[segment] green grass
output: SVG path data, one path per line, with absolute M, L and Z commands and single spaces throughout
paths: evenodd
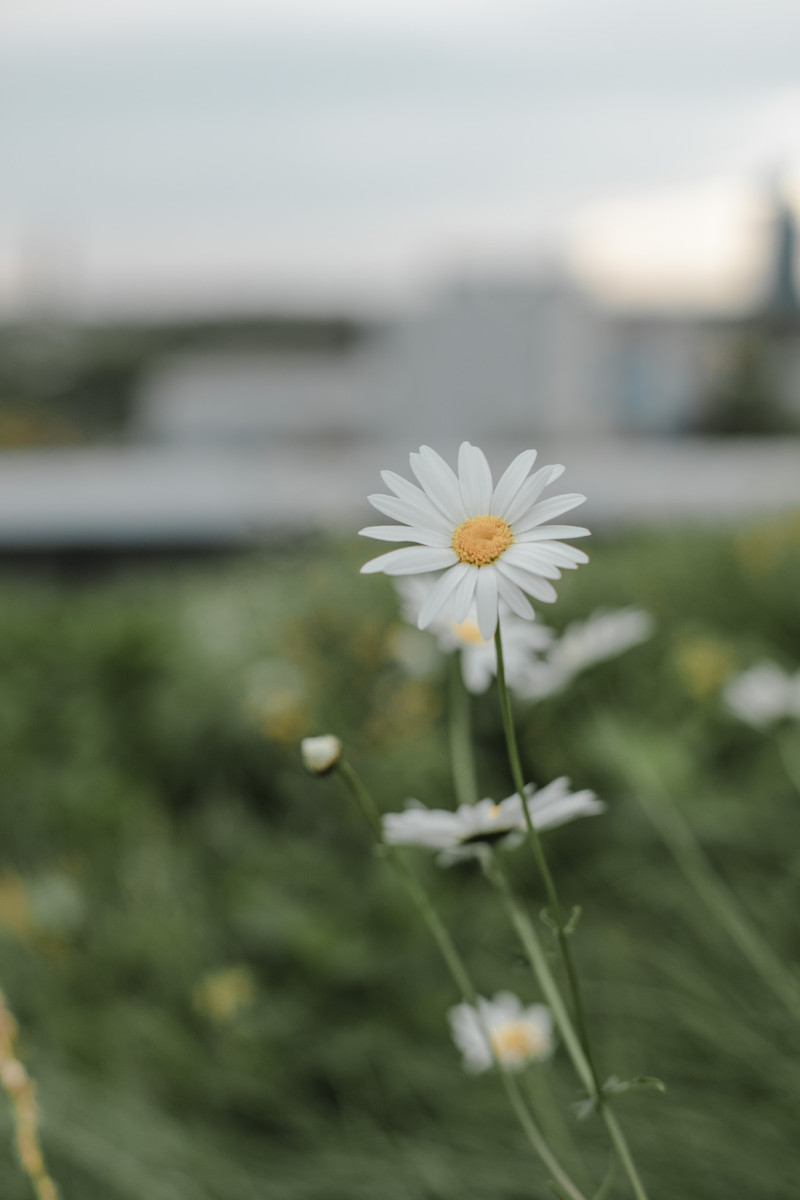
M 466 1078 L 446 1030 L 445 1011 L 457 998 L 433 947 L 334 780 L 314 781 L 299 767 L 297 740 L 306 733 L 337 732 L 383 808 L 396 810 L 408 797 L 451 806 L 442 680 L 410 678 L 393 655 L 397 620 L 390 583 L 356 574 L 364 547 L 326 543 L 238 563 L 126 574 L 86 583 L 33 582 L 5 575 L 0 595 L 0 980 L 22 1025 L 21 1054 L 38 1080 L 46 1151 L 66 1200 L 513 1200 L 550 1195 L 493 1078 Z M 543 615 L 558 628 L 600 606 L 643 605 L 659 622 L 653 640 L 588 673 L 568 692 L 518 714 L 526 771 L 540 784 L 562 773 L 608 800 L 608 814 L 546 835 L 563 902 L 584 906 L 574 942 L 604 1075 L 657 1074 L 669 1090 L 623 1096 L 616 1106 L 652 1195 L 690 1200 L 796 1196 L 800 1029 L 691 892 L 639 803 L 642 763 L 681 810 L 746 913 L 787 963 L 799 961 L 800 799 L 784 771 L 775 741 L 732 721 L 717 694 L 726 675 L 765 655 L 791 666 L 799 661 L 800 524 L 790 519 L 734 533 L 638 533 L 594 544 L 591 564 L 563 581 L 558 604 Z M 435 896 L 485 993 L 509 986 L 531 1001 L 539 998 L 511 933 L 481 877 L 466 865 L 443 873 L 421 854 L 413 862 Z M 511 792 L 495 695 L 490 693 L 474 706 L 483 793 L 499 798 Z M 0 1196 L 20 1200 L 30 1195 L 11 1150 L 10 1117 L 0 1102 Z M 598 1121 L 574 1127 L 597 1185 L 608 1159 Z M 524 849 L 508 857 L 515 881 L 535 914 L 542 898 Z M 563 1050 L 548 1071 L 565 1108 L 578 1095 Z M 620 1176 L 611 1195 L 627 1195 Z

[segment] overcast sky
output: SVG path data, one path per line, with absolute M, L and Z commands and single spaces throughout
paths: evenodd
M 525 264 L 563 255 L 586 276 L 604 284 L 712 302 L 745 282 L 752 267 L 743 234 L 762 219 L 755 182 L 772 167 L 800 165 L 800 8 L 796 0 L 669 0 L 371 0 L 226 0 L 205 4 L 183 0 L 6 0 L 0 11 L 0 301 L 50 286 L 94 304 L 223 304 L 265 299 L 304 301 L 398 297 L 465 264 Z

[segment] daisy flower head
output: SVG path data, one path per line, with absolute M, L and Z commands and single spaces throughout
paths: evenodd
M 486 859 L 492 847 L 514 848 L 524 840 L 526 825 L 521 798 L 516 793 L 498 803 L 486 798 L 472 805 L 461 805 L 455 811 L 429 809 L 412 800 L 402 813 L 386 814 L 383 818 L 383 833 L 386 842 L 396 845 L 410 845 L 436 851 L 439 864 L 445 867 L 466 859 Z M 526 804 L 534 827 L 540 832 L 581 817 L 596 815 L 604 811 L 605 805 L 589 790 L 570 793 L 568 778 L 561 777 L 538 791 L 532 783 L 525 787 Z
M 442 572 L 417 617 L 422 630 L 443 610 L 459 625 L 467 619 L 474 604 L 480 636 L 487 641 L 495 635 L 500 600 L 520 617 L 530 620 L 535 616 L 527 596 L 549 603 L 557 599 L 552 580 L 561 578 L 561 569 L 572 569 L 589 560 L 584 552 L 560 540 L 587 535 L 589 531 L 581 526 L 546 524 L 584 501 L 583 495 L 566 494 L 539 501 L 542 491 L 563 473 L 562 465 L 545 466 L 530 475 L 537 451 L 530 449 L 517 455 L 495 486 L 483 451 L 465 441 L 459 449 L 458 474 L 432 449 L 424 445 L 409 460 L 419 486 L 388 470 L 381 475 L 393 495 L 370 495 L 372 506 L 401 524 L 372 526 L 362 529 L 360 534 L 385 541 L 418 543 L 376 557 L 362 566 L 362 572 L 400 575 Z
M 492 1000 L 478 996 L 476 1007 L 463 1002 L 451 1008 L 448 1015 L 453 1038 L 463 1057 L 464 1069 L 472 1073 L 479 1073 L 489 1069 L 497 1058 L 508 1069 L 518 1071 L 534 1061 L 542 1061 L 551 1057 L 554 1049 L 553 1024 L 549 1007 L 539 1004 L 525 1007 L 515 994 L 505 991 L 496 994 Z
M 445 611 L 440 610 L 429 622 L 427 629 L 436 639 L 440 650 L 447 654 L 458 652 L 465 686 L 473 695 L 485 692 L 496 674 L 497 664 L 494 642 L 482 636 L 478 625 L 476 608 L 473 604 L 465 620 L 459 623 Z M 550 647 L 554 633 L 546 626 L 517 616 L 501 599 L 497 607 L 502 624 L 506 682 L 513 692 L 519 683 L 527 679 L 533 658 Z M 415 626 L 432 590 L 437 584 L 437 577 L 429 575 L 399 577 L 395 582 L 404 619 Z
M 793 675 L 786 672 L 775 662 L 763 661 L 737 676 L 728 683 L 723 694 L 728 707 L 737 717 L 757 728 L 764 728 L 784 718 L 800 718 L 800 671 Z
M 612 658 L 651 637 L 655 626 L 652 616 L 643 610 L 631 608 L 616 610 L 596 610 L 586 620 L 570 623 L 554 646 L 552 657 L 562 663 L 565 669 L 577 672 L 600 661 Z
M 597 663 L 614 657 L 648 639 L 654 631 L 655 623 L 651 615 L 643 610 L 630 608 L 618 610 L 597 610 L 585 620 L 570 623 L 560 636 L 555 637 L 543 657 L 530 663 L 527 672 L 517 680 L 517 690 L 522 699 L 538 700 L 562 690 L 581 672 Z

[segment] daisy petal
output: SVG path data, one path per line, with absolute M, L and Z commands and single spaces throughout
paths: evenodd
M 430 510 L 432 517 L 428 524 L 433 528 L 440 528 L 444 531 L 451 529 L 451 523 L 437 508 L 427 493 L 420 488 L 393 472 L 387 470 L 381 472 L 381 476 L 388 487 L 400 498 L 426 511 Z
M 509 564 L 532 572 L 546 578 L 560 579 L 561 574 L 551 555 L 547 553 L 546 543 L 541 543 L 537 545 L 521 544 L 514 544 L 506 550 L 502 559 Z
M 498 571 L 497 576 L 498 592 L 499 596 L 515 614 L 525 619 L 532 620 L 535 615 L 530 603 L 520 587 Z
M 557 599 L 557 594 L 552 586 L 548 581 L 532 572 L 508 563 L 505 555 L 498 563 L 497 569 L 500 573 L 517 585 L 525 592 L 542 602 L 551 603 Z
M 458 625 L 466 620 L 473 602 L 479 572 L 479 568 L 469 565 L 469 570 L 462 578 L 453 598 L 453 619 Z
M 589 556 L 580 549 L 558 541 L 543 541 L 538 543 L 526 544 L 533 548 L 543 548 L 554 563 L 571 569 L 589 561 Z
M 496 571 L 492 564 L 479 568 L 476 589 L 476 601 L 479 632 L 485 641 L 490 641 L 494 636 L 497 627 L 498 615 L 498 588 Z
M 517 456 L 503 474 L 494 490 L 489 512 L 500 517 L 504 517 L 504 510 L 511 502 L 522 485 L 537 457 L 537 450 L 531 449 L 523 452 Z
M 552 497 L 535 505 L 517 519 L 516 523 L 511 523 L 515 534 L 524 532 L 583 503 L 587 497 L 580 494 L 565 494 Z
M 509 503 L 503 518 L 512 526 L 520 517 L 524 515 L 543 490 L 563 474 L 565 469 L 563 465 L 554 464 L 541 468 L 526 480 L 519 489 L 512 502 Z
M 438 579 L 431 589 L 419 612 L 417 623 L 419 629 L 425 629 L 436 616 L 450 598 L 453 592 L 469 569 L 469 564 L 459 563 L 456 566 L 447 571 Z
M 464 505 L 468 516 L 488 514 L 493 492 L 491 472 L 483 451 L 467 442 L 463 442 L 460 447 L 458 460 L 460 489 Z
M 565 525 L 547 525 L 537 527 L 515 535 L 515 540 L 522 543 L 545 539 L 560 539 L 590 536 L 590 531 L 584 527 Z
M 441 516 L 430 502 L 418 503 L 388 495 L 375 494 L 368 497 L 369 502 L 380 512 L 407 525 L 427 529 L 433 532 L 445 532 L 444 524 Z
M 441 547 L 449 545 L 445 535 L 439 533 L 401 525 L 388 525 L 386 526 L 370 526 L 360 530 L 359 535 L 390 542 L 399 542 L 408 541 L 417 542 L 423 545 Z
M 426 493 L 453 525 L 460 524 L 467 516 L 462 499 L 457 477 L 448 464 L 430 447 L 422 445 L 418 454 L 411 454 L 410 459 L 412 469 Z
M 438 570 L 455 565 L 458 561 L 457 555 L 451 549 L 420 546 L 414 546 L 391 551 L 367 562 L 361 568 L 361 573 L 371 573 L 382 572 L 389 575 L 402 574 L 415 574 Z

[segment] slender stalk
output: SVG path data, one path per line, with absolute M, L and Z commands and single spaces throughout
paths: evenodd
M 504 729 L 509 760 L 514 785 L 520 797 L 529 840 L 537 867 L 543 881 L 555 926 L 558 945 L 565 969 L 576 1023 L 583 1048 L 590 1065 L 598 1093 L 601 1087 L 592 1059 L 584 1005 L 576 969 L 554 880 L 548 866 L 541 841 L 530 815 L 524 791 L 525 783 L 517 743 L 511 708 L 510 697 L 506 683 L 500 625 L 498 624 L 495 639 L 497 659 L 497 681 Z
M 598 1075 L 592 1052 L 581 989 L 554 880 L 547 863 L 542 844 L 531 817 L 525 795 L 525 782 L 518 748 L 505 672 L 500 624 L 498 623 L 495 638 L 498 690 L 509 761 L 514 785 L 520 797 L 530 846 L 544 884 L 556 930 L 557 942 L 566 973 L 581 1053 L 577 1054 L 574 1045 L 568 1047 L 576 1069 L 590 1095 L 594 1097 L 599 1111 L 637 1200 L 648 1200 L 620 1125 L 611 1110 Z M 512 918 L 524 945 L 541 949 L 532 925 L 516 903 L 506 882 L 506 891 L 523 920 Z M 569 1023 L 571 1043 L 574 1037 L 574 1030 L 567 1018 L 561 1033 L 567 1039 L 564 1029 Z M 552 979 L 545 959 L 545 973 Z M 522 940 L 523 926 L 527 936 Z M 558 1012 L 554 1008 L 554 1015 L 558 1021 Z M 553 990 L 558 991 L 553 980 Z
M 478 800 L 477 776 L 471 732 L 470 695 L 464 684 L 461 670 L 460 653 L 450 654 L 449 669 L 450 676 L 449 684 L 448 732 L 452 774 L 458 804 L 475 804 Z
M 361 809 L 390 863 L 397 873 L 433 937 L 464 1002 L 473 1007 L 480 1018 L 480 1009 L 477 992 L 465 965 L 447 929 L 425 890 L 395 847 L 384 841 L 380 816 L 374 802 L 356 773 L 347 761 L 343 759 L 337 764 L 340 775 Z M 584 1195 L 559 1163 L 532 1117 L 517 1080 L 495 1053 L 487 1032 L 487 1037 L 507 1098 L 529 1142 L 568 1197 L 572 1200 L 587 1200 Z
M 641 760 L 634 769 L 634 778 L 641 778 L 643 786 L 635 786 L 636 798 L 652 825 L 670 850 L 678 866 L 699 897 L 764 982 L 796 1017 L 800 1019 L 800 981 L 785 965 L 739 905 L 735 897 L 708 859 L 691 827 L 656 774 Z M 618 731 L 606 721 L 607 744 L 617 746 L 617 756 L 631 776 L 631 759 L 627 749 L 623 759 L 623 743 Z
M 546 1001 L 552 1012 L 563 1041 L 582 1084 L 590 1096 L 597 1099 L 601 1092 L 587 1055 L 548 963 L 546 954 L 536 929 L 512 892 L 507 875 L 500 856 L 489 853 L 484 861 L 484 869 L 488 879 L 499 891 L 510 920 L 517 934 Z
M 58 1200 L 58 1193 L 55 1184 L 49 1174 L 42 1154 L 38 1129 L 38 1111 L 34 1084 L 16 1054 L 17 1023 L 6 1004 L 4 994 L 0 989 L 0 1083 L 8 1095 L 11 1104 L 15 1127 L 17 1151 L 20 1163 L 30 1182 L 37 1200 Z
M 548 1063 L 534 1065 L 526 1074 L 527 1097 L 535 1116 L 539 1121 L 543 1132 L 554 1149 L 564 1158 L 575 1164 L 581 1164 L 581 1155 L 570 1128 L 558 1103 L 554 1090 Z
M 518 935 L 543 994 L 551 1008 L 558 1028 L 577 1074 L 589 1095 L 593 1098 L 637 1200 L 647 1200 L 647 1195 L 619 1123 L 611 1110 L 608 1099 L 599 1083 L 591 1061 L 585 1052 L 549 966 L 535 927 L 513 894 L 500 856 L 492 855 L 486 862 L 485 870 L 488 878 L 498 888 L 511 921 Z
M 796 790 L 800 795 L 800 749 L 796 735 L 789 738 L 783 730 L 777 737 L 778 749 L 785 772 Z

